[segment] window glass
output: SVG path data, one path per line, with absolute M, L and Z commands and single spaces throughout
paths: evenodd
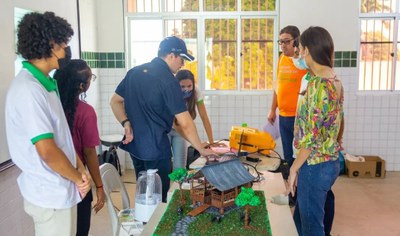
M 15 52 L 17 52 L 17 31 L 18 25 L 21 20 L 25 14 L 33 12 L 30 10 L 28 10 L 20 8 L 14 8 L 14 15 L 15 39 Z M 15 72 L 15 76 L 18 74 L 22 67 L 22 62 L 24 59 L 21 55 L 17 54 L 14 62 Z
M 237 77 L 236 72 L 237 60 L 236 56 L 237 54 L 236 47 L 237 49 L 236 30 L 236 20 L 232 19 L 207 19 L 205 22 L 205 46 L 206 74 L 205 89 L 220 90 L 236 90 L 236 81 Z
M 235 0 L 203 0 L 204 7 L 205 11 L 237 11 L 237 1 Z
M 275 1 L 257 0 L 242 0 L 242 10 L 245 11 L 274 11 L 275 9 Z
M 163 37 L 162 34 L 162 20 L 143 20 L 137 19 L 130 22 L 130 67 L 132 67 L 146 63 L 157 57 L 158 49 L 159 44 Z
M 160 12 L 160 9 L 159 0 L 127 0 L 127 11 L 131 13 L 135 13 L 152 12 Z
M 273 55 L 274 39 L 273 41 L 274 33 L 274 21 L 271 19 L 243 19 L 242 23 L 241 66 L 242 70 L 241 83 L 241 89 L 246 90 L 272 89 L 273 67 Z
M 166 0 L 166 11 L 169 12 L 182 12 L 199 11 L 199 1 L 197 0 Z
M 164 37 L 175 35 L 184 40 L 190 53 L 197 59 L 192 62 L 185 61 L 184 68 L 192 71 L 197 81 L 200 89 L 205 90 L 230 91 L 247 91 L 268 90 L 272 88 L 272 82 L 274 75 L 274 60 L 279 57 L 273 53 L 278 52 L 276 43 L 277 36 L 274 30 L 277 26 L 276 0 L 167 0 L 126 0 L 127 5 L 126 10 L 128 33 L 127 47 L 129 52 L 128 56 L 129 60 L 127 64 L 129 68 L 148 62 L 156 56 L 159 43 Z
M 400 13 L 398 9 L 400 0 L 361 0 L 360 11 L 360 35 L 359 58 L 359 90 L 399 90 L 400 85 L 399 66 L 399 33 L 399 25 Z
M 361 8 L 360 6 L 361 13 L 392 13 L 396 11 L 396 0 L 361 0 Z

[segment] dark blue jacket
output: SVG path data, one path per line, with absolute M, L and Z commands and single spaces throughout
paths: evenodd
M 148 63 L 132 68 L 118 86 L 115 92 L 119 95 L 124 98 L 125 110 L 133 129 L 134 139 L 132 142 L 126 145 L 121 145 L 122 149 L 127 151 L 132 154 L 137 158 L 143 160 L 153 160 L 168 159 L 172 156 L 170 144 L 167 134 L 170 132 L 175 115 L 187 110 L 182 94 L 180 86 L 164 60 L 158 57 Z

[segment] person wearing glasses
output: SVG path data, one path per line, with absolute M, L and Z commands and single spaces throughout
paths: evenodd
M 300 32 L 296 26 L 289 25 L 281 29 L 278 42 L 282 51 L 282 53 L 279 58 L 277 70 L 277 76 L 276 87 L 273 94 L 272 102 L 270 111 L 267 117 L 268 121 L 273 124 L 277 118 L 277 107 L 279 110 L 279 127 L 280 131 L 284 157 L 290 167 L 294 161 L 292 143 L 293 145 L 293 139 L 294 125 L 298 95 L 300 91 L 301 79 L 307 72 L 307 70 L 299 70 L 294 64 L 292 58 L 295 54 L 295 49 L 298 44 L 298 39 Z M 282 176 L 287 180 L 287 172 Z
M 180 127 L 180 131 L 182 136 L 191 143 L 194 148 L 199 151 L 201 155 L 206 156 L 216 154 L 214 152 L 203 147 L 199 137 L 193 120 L 188 111 L 184 100 L 182 94 L 180 86 L 174 75 L 184 64 L 184 60 L 193 61 L 194 57 L 188 53 L 185 42 L 181 39 L 174 36 L 170 36 L 161 41 L 158 51 L 158 57 L 154 58 L 151 62 L 132 68 L 117 87 L 114 94 L 111 99 L 110 104 L 113 112 L 116 118 L 124 128 L 125 132 L 125 136 L 121 143 L 120 148 L 130 153 L 137 179 L 140 172 L 150 169 L 157 169 L 162 182 L 162 201 L 166 203 L 170 182 L 168 175 L 171 171 L 171 146 L 168 135 L 172 127 L 175 118 Z
M 75 149 L 79 156 L 82 162 L 87 168 L 96 186 L 96 191 L 97 201 L 93 208 L 96 213 L 104 206 L 105 198 L 105 194 L 103 189 L 103 185 L 99 170 L 99 163 L 96 151 L 96 146 L 100 145 L 99 133 L 97 126 L 97 117 L 94 108 L 85 102 L 86 92 L 96 77 L 92 72 L 90 68 L 84 60 L 74 59 L 64 68 L 55 71 L 54 77 L 58 83 L 61 101 L 68 123 L 70 132 L 71 132 Z M 89 234 L 93 196 L 90 190 L 85 198 L 78 204 L 77 213 L 77 236 L 86 236 Z
M 18 25 L 17 34 L 17 51 L 26 61 L 22 62 L 23 67 L 12 82 L 6 95 L 5 112 L 7 143 L 12 160 L 22 171 L 17 180 L 19 188 L 24 200 L 24 211 L 33 218 L 35 235 L 55 235 L 70 236 L 76 234 L 77 205 L 90 189 L 90 178 L 75 151 L 73 141 L 60 100 L 57 83 L 49 74 L 52 70 L 65 68 L 71 62 L 71 51 L 68 44 L 74 32 L 69 23 L 64 19 L 51 12 L 40 13 L 35 12 L 24 15 Z

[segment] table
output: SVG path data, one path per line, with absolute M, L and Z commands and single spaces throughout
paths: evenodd
M 257 157 L 261 160 L 257 163 L 255 162 L 251 162 L 246 160 L 246 157 L 240 157 L 240 160 L 244 163 L 254 166 L 256 165 L 257 169 L 260 170 L 265 170 L 270 171 L 268 170 L 274 171 L 278 168 L 280 164 L 280 160 L 277 155 L 272 152 L 271 153 L 271 157 L 269 158 L 259 154 L 251 154 L 248 156 Z M 197 170 L 203 167 L 206 163 L 206 158 L 201 156 L 192 163 L 190 164 L 189 168 L 191 169 L 195 169 Z
M 267 203 L 267 208 L 269 216 L 269 220 L 271 225 L 272 235 L 277 236 L 285 235 L 292 236 L 298 235 L 293 220 L 292 216 L 291 211 L 288 205 L 277 205 L 269 202 L 272 196 L 278 195 L 284 193 L 286 190 L 285 184 L 283 179 L 281 173 L 274 173 L 263 170 L 259 172 L 261 172 L 264 178 L 261 182 L 253 184 L 253 189 L 258 190 L 264 191 L 266 197 Z M 146 225 L 141 235 L 152 235 L 166 208 L 167 204 L 162 202 L 156 209 L 152 216 L 150 220 Z M 175 182 L 171 188 L 170 192 L 177 188 Z

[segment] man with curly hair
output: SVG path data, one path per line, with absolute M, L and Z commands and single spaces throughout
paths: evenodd
M 23 61 L 23 67 L 9 87 L 6 98 L 6 130 L 8 146 L 12 160 L 22 171 L 17 180 L 21 193 L 24 199 L 24 210 L 34 219 L 35 235 L 61 235 L 70 236 L 76 234 L 76 206 L 90 189 L 90 178 L 86 173 L 82 163 L 76 154 L 66 118 L 60 100 L 56 81 L 49 76 L 50 71 L 64 67 L 71 61 L 71 52 L 68 43 L 73 33 L 71 26 L 65 19 L 58 17 L 51 12 L 42 13 L 30 13 L 24 16 L 18 26 L 18 37 L 17 50 L 20 55 L 28 61 Z

